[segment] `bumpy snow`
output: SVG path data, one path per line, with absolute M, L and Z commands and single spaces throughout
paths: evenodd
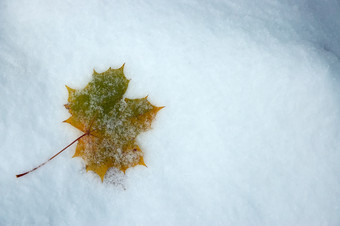
M 1 0 L 0 5 L 0 135 L 1 139 L 0 190 L 0 225 L 262 225 L 340 225 L 340 16 L 340 3 L 336 0 L 254 0 L 124 1 L 90 1 Z M 151 103 L 157 106 L 166 106 L 157 116 L 151 130 L 138 136 L 138 144 L 145 153 L 144 160 L 148 167 L 138 166 L 126 170 L 126 175 L 114 169 L 109 172 L 109 179 L 103 183 L 95 173 L 85 173 L 85 165 L 81 159 L 73 158 L 75 145 L 37 171 L 17 179 L 15 175 L 35 167 L 63 148 L 82 133 L 62 121 L 70 116 L 65 107 L 68 95 L 65 84 L 80 90 L 90 81 L 93 68 L 102 73 L 109 67 L 118 68 L 124 63 L 126 76 L 131 80 L 125 98 L 142 98 L 147 94 Z

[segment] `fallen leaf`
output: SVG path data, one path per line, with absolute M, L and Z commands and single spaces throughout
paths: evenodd
M 63 151 L 72 144 L 78 141 L 74 156 L 72 157 L 81 157 L 85 162 L 87 171 L 90 170 L 99 175 L 102 181 L 107 171 L 111 167 L 115 167 L 124 172 L 129 168 L 138 165 L 142 165 L 146 166 L 143 157 L 143 153 L 136 141 L 136 137 L 142 132 L 149 130 L 154 119 L 158 111 L 164 107 L 155 107 L 148 101 L 146 97 L 138 99 L 122 99 L 128 87 L 129 81 L 124 74 L 124 65 L 118 69 L 109 69 L 102 73 L 98 73 L 94 70 L 92 79 L 84 89 L 78 90 L 67 87 L 69 95 L 68 102 L 65 106 L 70 111 L 71 117 L 64 121 L 85 133 L 68 146 L 47 161 L 52 159 Z M 16 176 L 18 177 L 23 176 L 45 164 L 46 162 L 32 170 L 22 174 Z

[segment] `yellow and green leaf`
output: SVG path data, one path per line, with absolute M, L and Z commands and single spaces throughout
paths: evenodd
M 87 134 L 79 140 L 73 157 L 80 157 L 86 162 L 86 171 L 91 170 L 98 174 L 102 180 L 110 167 L 115 167 L 124 172 L 129 168 L 138 165 L 145 165 L 142 151 L 136 143 L 136 137 L 142 132 L 146 131 L 151 128 L 151 124 L 159 110 L 163 108 L 152 105 L 147 99 L 147 97 L 138 99 L 122 99 L 128 87 L 129 81 L 124 74 L 124 65 L 118 69 L 109 69 L 102 73 L 93 72 L 93 78 L 84 89 L 78 90 L 66 86 L 69 92 L 68 103 L 64 105 L 70 111 L 71 117 L 64 121 Z

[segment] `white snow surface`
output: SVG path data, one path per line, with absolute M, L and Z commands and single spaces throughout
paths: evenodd
M 238 0 L 136 1 L 82 0 L 62 1 L 38 0 L 0 0 L 0 182 L 0 225 L 340 225 L 340 13 L 340 3 L 336 0 Z M 166 107 L 159 112 L 152 129 L 138 137 L 138 142 L 145 154 L 146 167 L 140 166 L 128 169 L 125 176 L 112 168 L 102 184 L 99 177 L 92 172 L 86 173 L 81 158 L 72 158 L 75 145 L 35 172 L 18 179 L 14 176 L 39 165 L 82 134 L 69 124 L 61 123 L 70 116 L 63 105 L 67 102 L 67 91 L 64 85 L 80 89 L 90 81 L 93 68 L 99 72 L 119 67 L 125 62 L 125 75 L 131 80 L 126 97 L 139 98 L 148 95 L 153 104 Z

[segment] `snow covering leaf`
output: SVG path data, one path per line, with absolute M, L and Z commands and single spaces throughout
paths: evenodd
M 129 81 L 125 76 L 123 71 L 124 65 L 118 69 L 109 69 L 102 73 L 93 72 L 93 78 L 84 89 L 76 90 L 66 86 L 69 92 L 68 103 L 64 105 L 68 109 L 72 116 L 64 121 L 87 134 L 80 139 L 79 138 L 74 157 L 81 157 L 85 162 L 87 171 L 91 170 L 98 174 L 103 182 L 107 170 L 111 167 L 115 167 L 124 172 L 129 168 L 138 165 L 145 165 L 142 151 L 136 142 L 136 137 L 141 133 L 151 128 L 151 124 L 157 113 L 162 107 L 157 107 L 151 104 L 146 98 L 148 97 L 137 99 L 122 98 L 128 87 Z

